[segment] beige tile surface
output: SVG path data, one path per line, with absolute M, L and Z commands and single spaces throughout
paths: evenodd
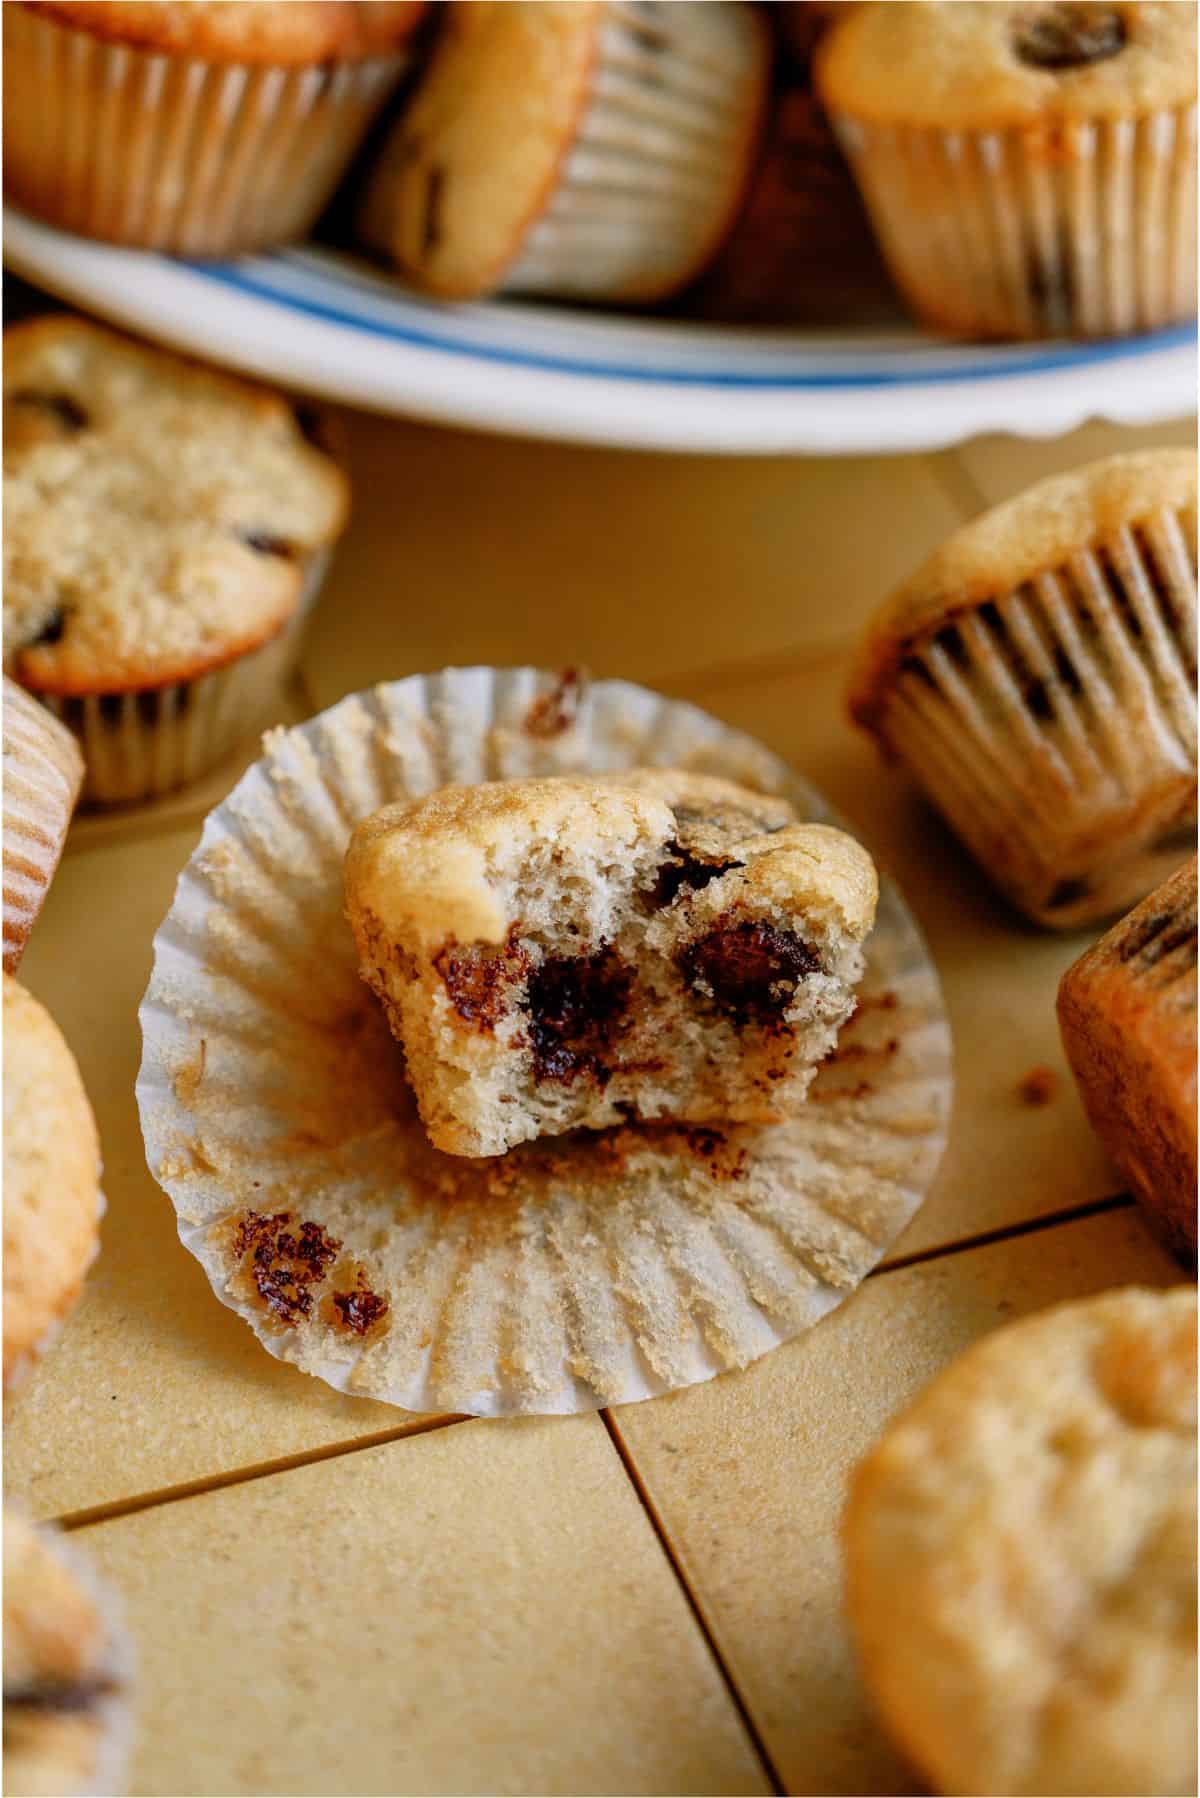
M 408 1414 L 343 1396 L 266 1354 L 245 1323 L 217 1302 L 200 1267 L 177 1240 L 173 1208 L 146 1169 L 133 1090 L 141 1053 L 136 1011 L 149 976 L 152 936 L 170 904 L 177 875 L 198 833 L 191 828 L 146 841 L 80 851 L 65 859 L 22 964 L 21 977 L 58 1019 L 79 1061 L 100 1127 L 108 1204 L 99 1258 L 88 1277 L 83 1301 L 29 1381 L 5 1406 L 6 1486 L 44 1516 L 117 1503 L 148 1492 L 404 1426 Z
M 617 1429 L 775 1768 L 789 1793 L 905 1795 L 922 1789 L 882 1736 L 860 1683 L 841 1610 L 841 1571 L 837 1532 L 849 1470 L 892 1415 L 965 1345 L 1005 1321 L 1063 1300 L 1130 1283 L 1169 1284 L 1183 1276 L 1145 1233 L 1135 1211 L 1125 1209 L 877 1276 L 818 1328 L 738 1375 L 615 1414 Z
M 1007 908 L 898 770 L 884 767 L 871 744 L 846 721 L 842 698 L 848 663 L 842 655 L 746 681 L 687 682 L 685 692 L 730 723 L 757 735 L 806 775 L 833 801 L 885 870 L 897 879 L 926 935 L 945 990 L 955 1042 L 956 1095 L 948 1151 L 930 1196 L 899 1243 L 897 1254 L 949 1243 L 1116 1193 L 1121 1185 L 1086 1122 L 1059 1041 L 1054 1005 L 1058 979 L 1091 938 L 1035 932 Z M 1023 1076 L 1040 1066 L 1055 1074 L 1053 1095 L 1043 1107 L 1024 1103 L 1018 1089 Z
M 587 1417 L 511 1424 L 465 1424 L 89 1528 L 75 1537 L 122 1593 L 142 1669 L 142 1729 L 132 1788 L 138 1794 L 753 1794 L 770 1790 L 728 1693 L 601 1421 Z
M 927 459 L 718 458 L 636 454 L 532 442 L 509 442 L 348 413 L 355 495 L 353 520 L 311 630 L 303 668 L 318 706 L 381 679 L 466 663 L 585 665 L 600 673 L 645 680 L 769 654 L 790 645 L 825 645 L 845 639 L 877 598 L 956 523 L 960 512 Z
M 1024 439 L 1008 436 L 990 436 L 977 439 L 954 452 L 978 492 L 981 506 L 997 503 L 1042 478 L 1112 454 L 1155 447 L 1196 447 L 1196 419 L 1194 415 L 1153 426 L 1131 428 L 1095 421 L 1063 437 L 1046 439 Z

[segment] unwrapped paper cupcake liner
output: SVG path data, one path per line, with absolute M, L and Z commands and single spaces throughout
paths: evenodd
M 96 805 L 131 803 L 168 793 L 208 772 L 277 713 L 280 692 L 296 665 L 306 628 L 330 560 L 330 551 L 321 551 L 309 557 L 300 600 L 293 618 L 272 639 L 221 667 L 191 679 L 127 692 L 84 695 L 42 694 L 41 700 L 81 742 L 85 765 L 82 799 Z
M 949 331 L 981 336 L 1121 335 L 1158 328 L 1193 317 L 1196 309 L 1196 112 L 1195 105 L 1133 117 L 976 132 L 880 125 L 839 114 L 833 120 L 877 229 L 892 274 L 919 314 Z
M 176 1205 L 181 1239 L 205 1267 L 217 1296 L 249 1322 L 267 1349 L 342 1390 L 414 1410 L 493 1415 L 570 1412 L 657 1395 L 747 1363 L 814 1323 L 852 1291 L 903 1230 L 923 1198 L 942 1152 L 951 1094 L 950 1039 L 937 978 L 904 902 L 885 880 L 856 1016 L 817 1079 L 801 1117 L 769 1128 L 646 1125 L 546 1139 L 481 1162 L 445 1155 L 428 1144 L 382 1011 L 361 980 L 344 908 L 342 861 L 353 824 L 385 803 L 457 781 L 662 765 L 715 774 L 792 799 L 804 817 L 829 818 L 818 795 L 764 748 L 692 707 L 615 680 L 588 687 L 532 671 L 474 668 L 408 679 L 351 697 L 305 725 L 268 737 L 266 754 L 210 818 L 156 941 L 153 975 L 141 1011 L 144 1049 L 137 1093 L 150 1168 Z
M 13 3 L 4 7 L 5 188 L 16 204 L 65 229 L 112 242 L 187 255 L 214 256 L 302 238 L 320 213 L 372 120 L 410 62 L 407 51 L 355 61 L 302 66 L 231 64 L 117 44 Z
M 588 99 L 550 200 L 501 280 L 502 291 L 630 301 L 660 299 L 686 285 L 710 259 L 730 225 L 749 176 L 764 111 L 768 55 L 763 27 L 750 7 L 731 0 L 667 5 L 657 0 L 614 0 L 603 15 Z
M 906 646 L 885 716 L 886 737 L 969 847 L 1019 907 L 1041 923 L 1071 929 L 1124 911 L 1173 871 L 1193 843 L 1196 819 L 1197 753 L 1196 661 L 1197 595 L 1194 552 L 1178 514 L 1165 508 L 1098 548 L 1081 551 L 1061 566 L 951 620 L 927 639 Z
M 3 812 L 3 965 L 6 972 L 14 973 L 57 867 L 82 779 L 83 767 L 75 744 L 47 716 L 44 708 L 8 679 L 3 688 L 4 721 Z
M 136 1659 L 122 1604 L 111 1586 L 97 1576 L 89 1560 L 73 1540 L 51 1524 L 26 1519 L 57 1560 L 67 1569 L 99 1615 L 106 1639 L 105 1672 L 108 1689 L 99 1694 L 90 1708 L 97 1727 L 97 1758 L 90 1778 L 75 1790 L 78 1798 L 116 1798 L 127 1789 L 128 1770 L 134 1737 L 134 1722 L 131 1698 L 136 1678 Z M 5 1504 L 6 1515 L 12 1511 L 15 1507 Z M 5 1790 L 10 1789 L 6 1768 Z

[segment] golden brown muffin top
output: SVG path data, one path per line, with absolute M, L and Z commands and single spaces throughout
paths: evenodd
M 906 646 L 938 629 L 953 616 L 1011 592 L 1036 575 L 1060 567 L 1074 553 L 1110 539 L 1115 533 L 1165 507 L 1181 512 L 1194 546 L 1196 533 L 1197 459 L 1195 451 L 1162 449 L 1120 454 L 1042 481 L 961 527 L 894 593 L 871 621 L 848 690 L 851 713 L 867 728 L 877 729 L 897 664 Z
M 120 692 L 192 678 L 264 642 L 284 626 L 299 602 L 307 559 L 340 534 L 347 506 L 346 483 L 336 463 L 306 440 L 297 412 L 283 396 L 67 315 L 28 320 L 4 334 L 4 645 L 6 665 L 23 686 L 50 692 Z
M 853 1478 L 846 1520 L 848 1604 L 867 1678 L 898 1736 L 939 1792 L 1019 1794 L 1194 1791 L 1196 1775 L 1196 1291 L 1183 1285 L 1163 1291 L 1129 1288 L 1057 1307 L 999 1330 L 960 1355 L 886 1432 Z
M 100 1151 L 94 1119 L 74 1057 L 50 1015 L 11 975 L 3 974 L 4 1073 L 3 1210 L 3 1364 L 6 1383 L 74 1297 L 95 1249 L 100 1211 Z
M 215 61 L 300 65 L 334 59 L 355 60 L 395 50 L 411 33 L 425 9 L 424 0 L 244 0 L 23 0 L 28 10 L 46 15 L 96 37 L 153 51 L 177 53 Z
M 870 121 L 954 130 L 981 130 L 1056 121 L 1126 117 L 1185 104 L 1196 97 L 1196 7 L 1184 0 L 993 0 L 888 0 L 854 7 L 822 42 L 816 60 L 818 88 L 830 110 Z

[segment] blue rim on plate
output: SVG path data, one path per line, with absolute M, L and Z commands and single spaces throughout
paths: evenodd
M 74 237 L 5 208 L 5 255 L 12 268 L 64 299 L 170 346 L 283 385 L 372 410 L 466 427 L 608 446 L 725 454 L 913 452 L 947 447 L 989 430 L 1043 437 L 1065 433 L 1095 417 L 1141 426 L 1184 416 L 1195 408 L 1197 360 L 1193 325 L 1128 339 L 987 345 L 941 341 L 903 323 L 882 331 L 770 329 L 501 300 L 451 306 L 420 296 L 372 265 L 313 245 L 216 264 L 179 261 Z

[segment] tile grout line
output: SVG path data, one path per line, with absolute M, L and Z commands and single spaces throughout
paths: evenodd
M 468 1416 L 448 1415 L 299 1452 L 260 1464 L 249 1465 L 62 1514 L 50 1519 L 68 1533 L 242 1484 L 288 1472 L 474 1420 Z M 1133 1208 L 1133 1199 L 1120 1193 L 951 1243 L 936 1245 L 878 1264 L 864 1278 L 873 1279 L 919 1265 L 1115 1211 Z M 697 1610 L 685 1580 L 608 1409 L 599 1412 L 691 1604 Z M 732 1690 L 706 1624 L 697 1611 L 697 1619 Z M 775 1776 L 764 1750 L 764 1761 Z M 738 1698 L 739 1711 L 746 1711 Z
M 869 1271 L 865 1278 L 875 1278 L 936 1260 L 1036 1234 L 1045 1230 L 1119 1210 L 1132 1209 L 1134 1202 L 1129 1194 L 1115 1194 L 1009 1225 L 1003 1226 L 949 1243 L 935 1245 L 884 1261 Z
M 67 1533 L 122 1519 L 149 1509 L 158 1508 L 353 1454 L 358 1451 L 387 1445 L 471 1421 L 469 1417 L 448 1415 L 407 1425 L 266 1462 L 242 1467 L 102 1504 L 59 1515 L 50 1520 Z
M 679 1560 L 646 1487 L 609 1409 L 604 1407 L 598 1414 L 607 1432 L 615 1452 L 645 1513 L 650 1526 L 671 1569 L 767 1779 L 775 1798 L 784 1798 L 787 1789 L 783 1783 L 737 1684 L 720 1651 L 714 1635 L 686 1578 Z

